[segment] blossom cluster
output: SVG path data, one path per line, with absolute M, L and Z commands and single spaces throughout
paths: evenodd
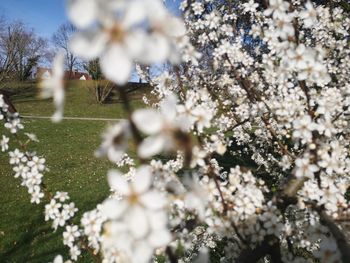
M 31 202 L 34 203 L 39 204 L 41 199 L 45 196 L 41 188 L 43 173 L 45 170 L 45 159 L 30 153 L 24 153 L 17 149 L 13 151 L 9 152 L 10 164 L 13 165 L 13 170 L 15 173 L 14 177 L 22 179 L 21 185 L 28 188 L 28 193 L 31 194 Z
M 70 255 L 72 260 L 76 261 L 81 253 L 78 243 L 80 243 L 79 237 L 81 232 L 76 225 L 69 225 L 78 210 L 75 206 L 75 202 L 67 202 L 70 198 L 67 192 L 58 191 L 54 195 L 49 192 L 44 182 L 44 173 L 48 171 L 45 158 L 38 155 L 34 152 L 27 151 L 28 147 L 31 142 L 39 142 L 35 134 L 27 133 L 23 133 L 26 139 L 25 143 L 19 138 L 23 137 L 18 132 L 25 128 L 18 113 L 11 113 L 7 104 L 3 98 L 3 95 L 0 95 L 0 111 L 2 118 L 5 122 L 5 127 L 13 138 L 14 143 L 17 143 L 20 149 L 16 148 L 10 151 L 9 138 L 3 134 L 0 143 L 2 152 L 8 153 L 9 163 L 12 167 L 15 179 L 21 179 L 21 186 L 26 187 L 31 197 L 30 202 L 35 204 L 46 203 L 48 198 L 49 202 L 45 206 L 45 221 L 52 221 L 52 228 L 56 231 L 58 227 L 66 227 L 63 236 L 63 244 L 70 247 Z M 57 257 L 54 262 L 63 262 L 62 257 Z M 68 260 L 67 263 L 72 261 Z
M 152 174 L 149 166 L 142 166 L 137 169 L 134 178 L 128 183 L 124 177 L 116 171 L 110 171 L 108 177 L 110 186 L 122 195 L 122 200 L 108 199 L 102 205 L 102 213 L 109 221 L 105 224 L 102 239 L 103 249 L 107 252 L 107 256 L 112 251 L 120 257 L 128 258 L 135 262 L 148 262 L 156 248 L 166 245 L 171 239 L 170 233 L 166 227 L 167 221 L 165 211 L 162 210 L 166 203 L 165 198 L 156 190 L 152 189 Z M 113 262 L 114 258 L 107 257 L 107 262 Z
M 82 228 L 71 224 L 64 193 L 57 193 L 47 205 L 46 217 L 52 219 L 55 227 L 66 225 L 63 242 L 70 247 L 71 259 L 76 260 L 82 249 L 75 240 L 85 237 L 90 248 L 106 262 L 149 262 L 158 258 L 174 262 L 206 262 L 210 251 L 215 253 L 221 262 L 255 262 L 262 260 L 277 262 L 346 262 L 349 257 L 350 246 L 346 242 L 344 223 L 350 220 L 350 205 L 348 196 L 350 164 L 349 143 L 350 88 L 349 45 L 350 20 L 348 10 L 338 1 L 326 2 L 293 0 L 245 1 L 183 0 L 180 6 L 183 13 L 183 21 L 170 15 L 160 0 L 105 1 L 99 0 L 69 0 L 68 13 L 71 20 L 79 30 L 71 41 L 71 50 L 86 59 L 100 58 L 102 70 L 106 77 L 119 86 L 128 118 L 106 129 L 96 153 L 98 157 L 107 157 L 115 166 L 107 175 L 111 193 L 96 209 L 85 213 L 81 220 Z M 137 73 L 152 85 L 152 92 L 143 96 L 149 108 L 132 110 L 122 85 L 128 80 L 134 62 L 138 62 Z M 11 153 L 11 163 L 16 165 L 18 171 L 44 168 L 42 161 L 36 157 L 16 150 Z M 145 66 L 167 61 L 171 63 L 165 70 L 152 77 Z M 8 129 L 16 131 L 22 127 L 5 114 Z M 2 137 L 1 146 L 3 151 L 7 151 L 8 137 Z
M 68 193 L 66 192 L 57 192 L 53 198 L 51 199 L 49 204 L 45 205 L 45 221 L 51 220 L 53 221 L 52 226 L 55 230 L 60 226 L 63 227 L 69 219 L 71 219 L 78 210 L 73 202 L 69 203 L 69 204 L 64 202 L 70 200 Z
M 106 3 L 100 0 L 89 0 L 88 4 L 83 0 L 70 0 L 67 7 L 68 14 L 72 22 L 79 30 L 71 40 L 70 46 L 73 52 L 83 58 L 88 59 L 100 58 L 102 71 L 106 77 L 118 84 L 125 84 L 129 78 L 133 68 L 133 62 L 137 61 L 144 64 L 161 63 L 167 60 L 174 62 L 178 61 L 176 54 L 178 48 L 176 42 L 176 38 L 180 38 L 185 34 L 184 27 L 179 19 L 171 16 L 160 0 L 134 0 L 110 1 Z
M 43 173 L 46 169 L 45 163 L 45 159 L 38 156 L 34 153 L 28 152 L 23 152 L 17 148 L 10 152 L 9 145 L 10 138 L 3 134 L 0 143 L 2 153 L 3 152 L 8 152 L 9 158 L 9 162 L 12 167 L 14 174 L 14 178 L 21 178 L 21 185 L 26 187 L 28 190 L 28 192 L 31 196 L 31 203 L 39 204 L 41 200 L 44 196 L 44 194 L 41 188 Z M 24 128 L 18 113 L 12 113 L 8 110 L 8 106 L 5 102 L 2 95 L 0 95 L 0 113 L 1 119 L 5 119 L 5 128 L 9 130 L 12 135 L 17 135 L 18 132 Z M 25 134 L 28 138 L 27 144 L 31 141 L 37 141 L 37 140 L 35 135 L 26 133 Z

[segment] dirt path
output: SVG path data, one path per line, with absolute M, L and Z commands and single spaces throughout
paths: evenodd
M 93 121 L 119 121 L 123 119 L 119 119 L 103 118 L 93 118 L 75 117 L 63 117 L 63 120 L 76 120 Z M 34 116 L 22 115 L 19 117 L 26 119 L 46 119 L 51 120 L 51 117 L 49 116 Z

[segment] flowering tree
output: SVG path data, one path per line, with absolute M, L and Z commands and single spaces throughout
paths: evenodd
M 349 221 L 349 203 L 347 196 L 350 167 L 349 149 L 350 61 L 349 34 L 350 30 L 349 5 L 344 1 L 290 1 L 276 0 L 264 1 L 186 0 L 182 2 L 183 20 L 170 15 L 160 0 L 71 0 L 67 2 L 69 17 L 78 29 L 70 43 L 71 51 L 86 60 L 99 58 L 103 74 L 118 86 L 128 118 L 110 127 L 103 135 L 103 140 L 95 155 L 108 158 L 116 166 L 107 175 L 112 194 L 92 211 L 85 212 L 79 225 L 72 225 L 71 221 L 77 210 L 66 192 L 49 193 L 44 185 L 45 159 L 27 152 L 27 145 L 36 138 L 28 133 L 29 140 L 25 143 L 18 140 L 17 134 L 23 127 L 17 114 L 8 113 L 6 103 L 0 98 L 1 118 L 21 148 L 9 151 L 10 163 L 23 185 L 27 187 L 33 203 L 46 202 L 44 219 L 51 222 L 54 229 L 64 226 L 63 241 L 69 248 L 72 261 L 77 260 L 82 250 L 86 250 L 99 262 L 149 262 L 152 258 L 160 262 L 207 262 L 214 251 L 216 260 L 223 262 L 256 262 L 264 259 L 270 262 L 349 262 L 350 247 L 347 242 L 345 222 Z M 151 83 L 158 102 L 143 97 L 148 109 L 132 111 L 124 88 L 133 68 L 134 62 L 141 77 Z M 60 53 L 55 60 L 53 78 L 42 83 L 44 96 L 53 96 L 57 109 L 54 120 L 59 121 L 63 113 L 64 92 L 62 80 L 64 57 Z M 144 66 L 169 62 L 170 70 L 152 78 L 143 70 Z M 130 139 L 136 144 L 138 160 L 131 159 L 127 153 Z M 9 138 L 3 135 L 1 143 L 2 151 L 7 152 Z M 169 157 L 166 163 L 156 158 L 159 154 Z M 124 175 L 117 169 L 123 166 L 129 171 Z M 54 262 L 63 262 L 62 257 L 58 256 Z

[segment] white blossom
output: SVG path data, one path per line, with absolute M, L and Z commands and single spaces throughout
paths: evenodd
M 44 197 L 44 193 L 42 192 L 41 191 L 40 186 L 39 188 L 36 184 L 36 186 L 34 186 L 34 190 L 32 194 L 31 203 L 34 203 L 39 204 L 41 199 Z
M 54 104 L 56 108 L 56 110 L 52 117 L 52 121 L 57 122 L 61 121 L 63 117 L 65 94 L 63 79 L 64 75 L 64 55 L 63 51 L 57 54 L 53 62 L 52 69 L 52 74 L 50 78 L 42 80 L 40 85 L 42 89 L 41 92 L 41 98 L 48 98 L 53 97 Z
M 256 10 L 259 5 L 260 4 L 255 3 L 254 0 L 250 0 L 249 2 L 243 4 L 244 9 L 244 13 L 255 13 Z
M 300 16 L 303 20 L 305 28 L 306 27 L 310 27 L 314 25 L 316 23 L 317 19 L 317 12 L 314 8 L 312 3 L 309 1 L 307 1 L 305 5 L 306 9 L 300 13 Z
M 133 120 L 138 129 L 150 136 L 146 138 L 138 148 L 138 153 L 141 158 L 148 158 L 163 151 L 170 151 L 177 147 L 175 137 L 176 133 L 181 133 L 181 129 L 186 128 L 182 125 L 188 123 L 186 118 L 177 118 L 176 99 L 173 95 L 169 95 L 163 102 L 160 111 L 151 109 L 139 110 L 135 112 L 132 117 Z
M 76 239 L 80 237 L 80 233 L 77 225 L 73 225 L 71 226 L 67 225 L 65 230 L 63 233 L 63 244 L 69 246 L 69 247 L 73 247 L 73 244 Z
M 70 252 L 70 256 L 73 261 L 77 261 L 79 256 L 80 256 L 81 252 L 81 251 L 78 246 L 75 245 L 71 247 L 69 251 Z
M 40 158 L 36 156 L 34 156 L 27 162 L 28 168 L 29 166 L 32 170 L 36 170 L 40 172 L 41 172 L 45 170 L 45 161 L 47 161 L 43 158 Z
M 307 115 L 295 120 L 293 123 L 294 130 L 293 135 L 294 138 L 298 138 L 302 140 L 303 143 L 311 142 L 312 138 L 312 132 L 317 129 L 317 124 L 313 122 L 310 116 L 308 115 Z
M 134 0 L 127 4 L 125 0 L 111 4 L 107 7 L 98 1 L 94 0 L 89 0 L 88 5 L 80 1 L 72 1 L 68 8 L 71 19 L 78 26 L 87 30 L 79 32 L 72 38 L 70 46 L 72 51 L 79 56 L 86 59 L 92 59 L 100 56 L 101 67 L 105 76 L 116 83 L 122 85 L 127 82 L 131 73 L 133 66 L 133 61 L 137 60 L 147 64 L 152 63 L 160 63 L 170 57 L 171 50 L 174 49 L 172 38 L 180 36 L 184 34 L 184 28 L 181 22 L 176 18 L 170 16 L 159 0 L 150 0 L 144 1 L 138 0 Z M 150 28 L 157 26 L 153 33 L 147 33 L 140 25 L 145 21 Z M 79 11 L 83 4 L 85 12 L 82 20 Z M 91 29 L 89 25 L 97 22 L 100 28 L 95 27 Z M 115 16 L 114 12 L 119 13 L 119 16 Z
M 21 152 L 17 149 L 16 149 L 13 151 L 9 152 L 10 160 L 10 164 L 20 164 L 20 162 L 26 162 L 27 160 L 26 156 Z
M 0 142 L 1 147 L 1 151 L 4 152 L 8 150 L 9 148 L 8 144 L 9 142 L 9 138 L 4 135 L 2 135 L 2 140 Z
M 6 122 L 4 126 L 13 134 L 15 134 L 20 130 L 24 128 L 24 127 L 21 122 L 19 118 L 15 118 L 11 120 L 7 122 Z
M 152 175 L 149 167 L 145 166 L 141 166 L 137 170 L 134 178 L 131 182 L 127 182 L 117 171 L 111 171 L 108 178 L 111 188 L 122 194 L 123 199 L 119 201 L 113 199 L 105 200 L 102 211 L 105 216 L 112 221 L 107 226 L 103 241 L 105 246 L 116 245 L 125 253 L 126 253 L 132 262 L 147 262 L 150 258 L 154 249 L 166 245 L 170 240 L 170 235 L 166 227 L 166 215 L 162 210 L 166 203 L 165 199 L 158 191 L 151 189 L 152 179 Z M 126 234 L 128 239 L 124 240 Z
M 99 157 L 106 156 L 112 162 L 119 162 L 123 158 L 125 151 L 127 147 L 127 141 L 131 135 L 131 131 L 128 122 L 123 121 L 110 127 L 103 135 L 103 141 L 101 145 L 95 154 Z
M 46 205 L 45 206 L 45 220 L 48 221 L 50 219 L 54 219 L 60 214 L 60 210 L 59 210 L 62 206 L 62 204 L 61 203 L 57 203 L 55 199 L 51 199 L 50 203 Z
M 295 176 L 298 178 L 306 177 L 309 178 L 314 178 L 314 173 L 318 171 L 319 169 L 320 168 L 316 165 L 309 162 L 311 161 L 307 158 L 300 158 L 302 159 L 297 159 L 295 162 L 296 166 L 295 171 Z
M 61 192 L 59 191 L 55 194 L 54 198 L 61 202 L 65 202 L 65 201 L 70 199 L 68 193 L 66 192 Z

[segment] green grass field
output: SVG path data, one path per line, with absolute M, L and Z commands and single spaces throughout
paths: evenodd
M 80 210 L 76 218 L 80 218 L 81 213 L 92 209 L 108 195 L 108 187 L 106 179 L 106 171 L 114 166 L 106 160 L 96 159 L 93 154 L 100 142 L 100 134 L 108 126 L 109 122 L 99 121 L 89 121 L 65 120 L 57 125 L 48 120 L 24 119 L 25 132 L 33 133 L 37 135 L 40 142 L 32 144 L 29 148 L 46 158 L 49 171 L 44 174 L 44 180 L 51 192 L 63 190 L 69 192 L 71 199 Z M 0 152 L 0 190 L 1 194 L 0 205 L 0 262 L 51 262 L 57 253 L 67 257 L 68 248 L 62 244 L 62 228 L 54 233 L 49 222 L 44 222 L 44 204 L 36 205 L 30 203 L 30 197 L 25 188 L 20 186 L 20 180 L 14 178 L 6 154 Z M 121 103 L 113 103 L 101 105 L 95 102 L 92 92 L 84 85 L 75 82 L 70 84 L 67 90 L 67 101 L 65 109 L 65 116 L 74 117 L 124 118 L 124 114 Z M 11 93 L 11 98 L 17 109 L 22 115 L 49 116 L 53 113 L 52 101 L 38 99 L 34 82 L 22 84 L 9 84 L 5 89 Z M 132 106 L 139 107 L 142 103 L 141 98 L 143 90 L 132 94 Z M 84 255 L 78 262 L 92 262 L 88 255 Z M 1 124 L 1 134 L 7 133 Z

